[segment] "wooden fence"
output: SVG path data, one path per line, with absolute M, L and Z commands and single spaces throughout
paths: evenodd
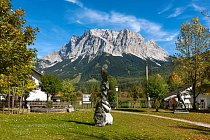
M 15 101 L 13 105 L 12 106 L 12 102 L 4 101 L 5 100 L 0 100 L 0 109 L 2 112 L 7 111 L 11 111 L 18 110 L 22 109 L 24 111 L 28 111 L 28 109 L 35 108 L 65 108 L 71 105 L 73 106 L 74 110 L 83 109 L 91 109 L 95 108 L 96 104 L 96 102 L 84 102 L 80 101 L 62 102 L 55 102 L 49 101 L 51 102 L 41 101 L 24 101 L 20 103 L 20 101 Z M 147 107 L 147 102 L 145 101 L 139 101 L 135 102 L 131 101 L 125 101 L 123 102 L 119 101 L 118 106 L 118 108 L 143 108 Z M 117 108 L 117 103 L 115 102 L 111 103 L 110 104 L 113 109 Z

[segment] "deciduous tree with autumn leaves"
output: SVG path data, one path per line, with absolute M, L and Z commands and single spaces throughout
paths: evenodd
M 8 89 L 10 88 L 8 87 L 17 87 L 21 85 L 22 81 L 25 81 L 25 83 L 29 83 L 31 81 L 27 82 L 30 78 L 29 76 L 32 71 L 31 71 L 34 66 L 34 61 L 36 57 L 36 50 L 28 47 L 30 46 L 28 45 L 32 45 L 36 37 L 36 32 L 39 30 L 36 28 L 32 28 L 31 26 L 27 26 L 25 25 L 26 21 L 24 18 L 25 12 L 23 9 L 19 9 L 13 10 L 12 8 L 11 1 L 9 0 L 1 0 L 0 3 L 0 91 L 4 91 Z
M 207 77 L 206 72 L 208 67 L 210 67 L 209 59 L 210 55 L 210 37 L 209 30 L 200 23 L 198 17 L 196 17 L 191 19 L 191 22 L 187 22 L 181 25 L 180 34 L 176 42 L 176 48 L 179 52 L 178 53 L 178 57 L 177 61 L 179 66 L 177 70 L 179 74 L 181 74 L 184 80 L 186 85 L 192 86 L 193 104 L 193 109 L 196 109 L 196 100 L 197 96 L 201 93 L 202 89 L 203 88 L 201 88 L 204 83 L 204 82 Z

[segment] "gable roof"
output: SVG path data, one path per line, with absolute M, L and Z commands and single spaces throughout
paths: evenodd
M 166 97 L 166 98 L 163 99 L 166 101 L 172 98 L 177 97 L 177 93 L 180 92 L 183 94 L 184 90 L 185 91 L 189 91 L 191 88 L 191 86 L 185 86 L 181 87 L 176 90 L 169 93 Z M 184 94 L 188 94 L 186 92 Z
M 42 73 L 35 69 L 32 69 L 33 72 L 41 76 L 43 76 L 43 73 Z
M 191 88 L 191 86 L 185 86 L 181 87 L 177 89 L 174 91 L 170 92 L 167 96 L 175 95 L 179 92 L 182 92 L 186 90 L 191 90 L 188 88 Z

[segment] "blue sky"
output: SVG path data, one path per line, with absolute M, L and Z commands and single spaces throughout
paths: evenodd
M 22 8 L 26 11 L 26 15 L 27 25 L 31 25 L 33 27 L 38 27 L 41 31 L 37 34 L 37 38 L 33 47 L 38 50 L 38 57 L 40 58 L 54 51 L 58 51 L 65 43 L 68 43 L 72 35 L 82 35 L 84 31 L 94 28 L 103 29 L 110 29 L 117 30 L 128 29 L 139 33 L 147 40 L 153 39 L 162 47 L 172 55 L 175 53 L 175 41 L 179 33 L 180 25 L 194 17 L 198 16 L 201 23 L 210 29 L 210 18 L 203 16 L 200 12 L 204 10 L 210 11 L 210 0 L 12 0 L 13 9 Z

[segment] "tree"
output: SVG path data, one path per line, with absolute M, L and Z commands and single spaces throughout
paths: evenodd
M 108 77 L 109 85 L 110 89 L 108 93 L 108 97 L 107 98 L 109 102 L 116 102 L 117 99 L 116 90 L 115 88 L 117 84 L 117 79 L 114 77 L 110 77 L 112 76 Z
M 169 88 L 170 86 L 170 91 L 173 91 L 180 87 L 184 85 L 183 80 L 181 76 L 175 72 L 172 72 L 169 77 L 168 82 Z
M 140 85 L 134 85 L 132 88 L 131 95 L 135 103 L 137 103 L 135 102 L 139 99 L 137 98 L 141 98 L 145 96 L 145 93 L 142 86 Z
M 72 81 L 67 79 L 68 80 L 63 81 L 62 84 L 62 91 L 61 89 L 63 98 L 65 101 L 73 101 L 75 99 L 76 95 L 75 88 Z
M 27 81 L 25 80 L 29 79 L 29 74 L 31 73 L 31 69 L 34 68 L 34 62 L 36 55 L 36 50 L 27 47 L 32 44 L 36 37 L 36 33 L 38 30 L 37 28 L 33 28 L 29 26 L 25 26 L 26 21 L 24 18 L 25 13 L 23 9 L 12 10 L 11 1 L 9 0 L 1 0 L 0 3 L 0 90 L 10 89 L 8 88 L 11 87 L 17 87 L 23 81 Z
M 29 92 L 38 88 L 36 85 L 35 81 L 31 79 L 26 80 L 28 81 L 24 81 L 24 85 L 23 86 L 25 87 L 21 88 L 23 91 L 20 91 L 24 94 L 22 95 L 25 103 L 25 107 L 27 104 L 27 100 L 26 100 L 29 96 Z
M 62 85 L 60 80 L 57 76 L 50 74 L 46 74 L 42 76 L 41 79 L 41 85 L 40 83 L 41 90 L 47 93 L 47 102 L 50 94 L 51 95 L 53 96 L 60 91 L 61 91 Z
M 149 77 L 147 89 L 147 94 L 148 92 L 150 96 L 154 101 L 155 106 L 157 113 L 160 106 L 162 99 L 165 97 L 169 90 L 169 88 L 165 80 L 158 74 L 150 77 Z
M 178 63 L 179 65 L 178 70 L 183 76 L 186 84 L 190 86 L 192 86 L 193 104 L 193 108 L 195 111 L 196 107 L 196 100 L 197 96 L 202 92 L 201 88 L 204 83 L 203 82 L 206 77 L 206 70 L 210 65 L 208 61 L 207 60 L 209 59 L 210 55 L 209 35 L 209 31 L 198 21 L 198 17 L 196 17 L 191 19 L 191 22 L 187 22 L 181 25 L 181 29 L 180 30 L 181 34 L 178 38 L 176 44 L 176 49 L 179 51 L 178 56 Z
M 100 91 L 100 87 L 99 84 L 98 84 L 94 83 L 96 84 L 91 84 L 88 88 L 88 93 L 91 94 L 90 101 L 92 102 L 96 102 L 100 94 L 99 95 Z

